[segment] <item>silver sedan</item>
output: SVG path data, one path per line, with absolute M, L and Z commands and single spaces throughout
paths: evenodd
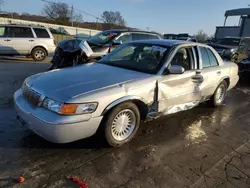
M 183 41 L 157 40 L 153 41 L 139 41 L 122 45 L 96 63 L 42 73 L 27 78 L 20 89 L 13 95 L 19 120 L 35 133 L 52 142 L 59 143 L 66 143 L 89 137 L 97 133 L 111 146 L 117 147 L 129 141 L 135 136 L 141 121 L 152 119 L 190 109 L 205 101 L 216 107 L 222 105 L 227 91 L 234 87 L 238 81 L 238 67 L 234 63 L 224 62 L 213 48 L 201 44 Z

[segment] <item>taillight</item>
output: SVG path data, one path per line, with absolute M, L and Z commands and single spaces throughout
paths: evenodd
M 54 38 L 53 42 L 54 40 L 54 45 L 57 46 L 57 42 Z

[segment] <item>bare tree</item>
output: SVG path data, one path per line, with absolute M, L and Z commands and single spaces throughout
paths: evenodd
M 83 22 L 83 17 L 81 13 L 75 13 L 73 16 L 73 21 L 76 22 Z
M 197 40 L 197 41 L 202 43 L 206 42 L 206 41 L 208 38 L 208 34 L 203 31 L 204 30 L 199 30 L 195 36 Z
M 124 18 L 122 16 L 120 12 L 116 11 L 117 12 L 110 11 L 107 11 L 103 12 L 103 13 L 101 17 L 104 22 L 105 23 L 113 25 L 124 26 L 126 26 L 126 22 Z
M 56 23 L 61 24 L 68 24 L 70 20 L 71 16 L 71 11 L 69 7 L 66 3 L 48 3 L 50 4 L 46 4 L 43 9 L 44 14 L 50 19 L 53 20 L 55 20 Z

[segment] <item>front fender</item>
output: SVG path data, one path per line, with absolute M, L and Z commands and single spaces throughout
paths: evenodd
M 146 106 L 146 104 L 142 97 L 134 96 L 127 96 L 123 97 L 114 101 L 105 108 L 102 113 L 102 116 L 111 109 L 116 106 L 124 102 L 135 100 L 139 101 L 145 104 Z

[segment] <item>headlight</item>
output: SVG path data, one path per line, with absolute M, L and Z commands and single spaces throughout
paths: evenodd
M 237 49 L 233 48 L 234 49 L 229 49 L 225 50 L 226 55 L 227 54 L 235 52 Z
M 43 103 L 43 107 L 48 109 L 54 112 L 57 112 L 57 114 L 62 107 L 63 105 L 63 103 L 58 102 L 48 98 L 45 98 L 44 102 Z
M 64 115 L 71 115 L 86 114 L 93 113 L 96 109 L 98 105 L 98 103 L 94 102 L 93 103 L 75 104 L 65 104 L 52 100 L 48 98 L 46 98 L 43 103 L 43 107 L 48 109 L 54 112 Z

